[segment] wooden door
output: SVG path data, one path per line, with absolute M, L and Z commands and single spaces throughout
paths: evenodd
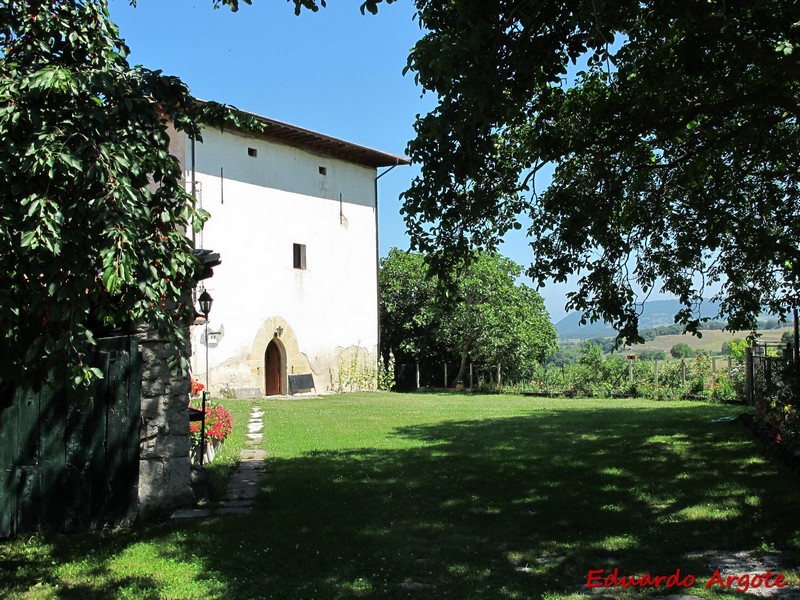
M 269 344 L 265 352 L 265 395 L 281 395 L 281 372 L 282 374 L 280 352 L 277 344 L 273 339 Z

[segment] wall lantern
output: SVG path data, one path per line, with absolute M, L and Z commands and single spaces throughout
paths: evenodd
M 203 465 L 206 451 L 206 403 L 209 386 L 209 361 L 208 338 L 208 317 L 213 303 L 213 299 L 206 289 L 204 290 L 198 299 L 200 311 L 204 316 L 205 320 L 205 338 L 206 342 L 205 347 L 206 361 L 206 386 L 202 393 L 202 410 L 201 433 L 200 456 L 200 464 Z
M 213 299 L 206 289 L 204 290 L 198 299 L 201 314 L 203 314 L 207 321 L 213 302 Z

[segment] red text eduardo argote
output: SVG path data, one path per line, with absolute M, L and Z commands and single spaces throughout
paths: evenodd
M 682 574 L 680 568 L 670 575 L 652 575 L 648 573 L 641 575 L 620 575 L 618 568 L 608 572 L 604 569 L 588 570 L 586 588 L 607 587 L 636 587 L 669 588 L 677 587 L 688 588 L 694 586 L 696 582 L 695 576 L 691 574 Z M 775 573 L 768 569 L 762 573 L 747 573 L 739 575 L 722 576 L 718 568 L 706 584 L 704 588 L 719 587 L 725 589 L 734 589 L 739 592 L 745 593 L 749 590 L 759 588 L 782 588 L 787 586 L 784 575 Z

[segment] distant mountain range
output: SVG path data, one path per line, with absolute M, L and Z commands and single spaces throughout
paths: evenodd
M 580 326 L 580 313 L 575 312 L 569 314 L 554 325 L 561 339 L 581 339 L 616 336 L 616 331 L 608 324 L 601 322 L 590 323 Z M 644 309 L 639 319 L 640 330 L 655 327 L 674 324 L 674 315 L 684 307 L 678 300 L 658 300 L 644 303 Z M 719 304 L 705 299 L 701 306 L 701 316 L 713 318 L 718 314 Z

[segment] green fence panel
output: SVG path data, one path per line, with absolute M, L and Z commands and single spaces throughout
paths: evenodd
M 63 526 L 64 531 L 77 531 L 99 524 L 97 517 L 100 503 L 94 499 L 102 494 L 102 484 L 95 485 L 93 474 L 104 468 L 105 417 L 102 402 L 98 402 L 97 398 L 105 394 L 107 380 L 106 376 L 95 385 L 91 398 L 73 401 L 68 403 L 66 414 L 65 447 L 65 500 L 67 504 Z M 97 351 L 92 364 L 104 373 L 108 372 L 109 354 Z
M 112 360 L 108 375 L 108 387 L 106 399 L 107 429 L 106 462 L 104 476 L 104 483 L 108 491 L 104 499 L 105 505 L 102 512 L 116 520 L 124 519 L 128 513 L 130 501 L 130 486 L 136 484 L 136 480 L 131 477 L 134 472 L 132 463 L 138 463 L 138 450 L 135 456 L 129 456 L 128 452 L 132 418 L 138 421 L 138 413 L 131 414 L 129 402 L 130 382 L 133 367 L 131 357 L 130 346 L 121 342 L 108 350 L 112 351 Z
M 14 402 L 14 391 L 6 386 L 0 394 L 0 536 L 6 536 L 16 532 L 17 498 L 17 491 L 19 484 L 19 473 L 16 467 L 18 440 L 18 403 Z
M 65 474 L 65 442 L 67 397 L 63 390 L 54 392 L 44 388 L 40 393 L 39 439 L 40 453 L 40 471 L 42 495 L 41 516 L 43 523 L 60 524 L 64 521 L 67 504 L 62 492 Z
M 18 497 L 17 506 L 17 531 L 27 531 L 36 528 L 41 521 L 42 497 L 40 459 L 39 420 L 41 409 L 41 393 L 29 391 L 17 395 L 17 401 L 19 405 L 18 420 L 19 437 L 18 444 L 18 454 L 16 464 L 19 475 L 18 486 L 16 492 Z
M 143 367 L 141 357 L 138 351 L 138 346 L 135 342 L 130 344 L 129 353 L 130 358 L 129 371 L 127 379 L 127 429 L 124 434 L 125 476 L 126 484 L 123 491 L 124 504 L 127 508 L 127 512 L 123 516 L 131 519 L 135 517 L 138 501 L 138 487 L 140 460 L 141 394 L 142 371 Z
M 101 369 L 105 377 L 96 384 L 90 399 L 69 398 L 64 390 L 45 389 L 39 392 L 19 392 L 0 384 L 0 538 L 46 525 L 64 531 L 75 531 L 89 527 L 121 522 L 135 515 L 138 483 L 141 362 L 136 339 L 127 337 L 99 339 L 92 358 L 92 365 Z

